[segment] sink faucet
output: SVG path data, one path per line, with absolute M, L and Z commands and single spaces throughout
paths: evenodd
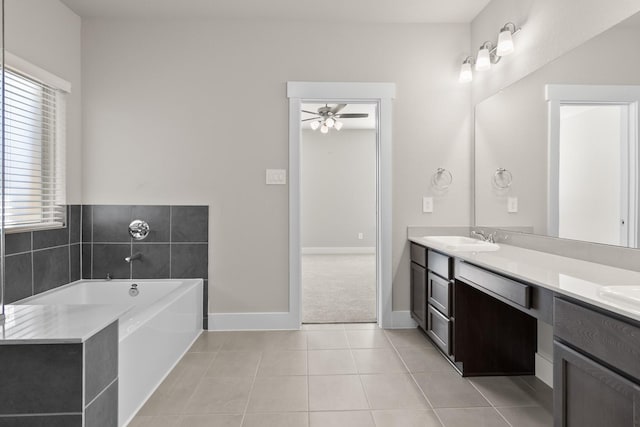
M 493 233 L 486 234 L 484 230 L 472 230 L 471 232 L 472 234 L 477 236 L 483 241 L 491 243 L 495 243 L 496 232 L 491 232 Z
M 124 260 L 128 263 L 130 263 L 136 260 L 138 260 L 142 259 L 142 255 L 139 251 L 131 256 L 125 257 Z

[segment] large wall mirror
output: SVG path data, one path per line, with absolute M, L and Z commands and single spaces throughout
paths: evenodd
M 640 92 L 640 49 L 636 46 L 640 36 L 640 13 L 626 20 L 480 103 L 476 107 L 475 140 L 475 226 L 516 229 L 535 234 L 623 246 L 640 247 L 640 183 L 638 135 Z

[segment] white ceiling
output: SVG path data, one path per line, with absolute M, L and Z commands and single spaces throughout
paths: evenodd
M 339 113 L 367 113 L 370 115 L 366 118 L 352 118 L 338 119 L 344 124 L 342 130 L 357 129 L 376 129 L 376 104 L 362 104 L 354 103 L 346 105 Z M 306 103 L 302 105 L 302 109 L 309 111 L 317 111 L 319 107 L 324 107 L 326 104 L 316 104 Z M 311 118 L 315 116 L 302 112 L 302 119 Z M 310 129 L 310 122 L 303 122 L 302 129 Z M 336 103 L 329 103 L 328 105 L 332 107 L 336 105 Z
M 485 6 L 490 0 L 322 0 L 204 0 L 60 0 L 83 18 L 137 18 L 156 19 L 179 18 L 255 19 L 262 20 L 333 22 L 403 23 L 469 23 Z

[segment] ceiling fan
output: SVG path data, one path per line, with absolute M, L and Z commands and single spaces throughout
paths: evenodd
M 339 131 L 342 127 L 343 123 L 337 119 L 363 118 L 367 118 L 369 114 L 367 113 L 340 113 L 341 110 L 345 108 L 348 104 L 338 104 L 334 107 L 329 107 L 327 103 L 325 106 L 318 108 L 317 112 L 314 112 L 306 110 L 302 110 L 302 112 L 313 115 L 314 117 L 303 119 L 302 122 L 311 121 L 310 126 L 312 130 L 316 130 L 320 127 L 320 131 L 324 134 L 328 133 L 329 129 L 333 128 Z

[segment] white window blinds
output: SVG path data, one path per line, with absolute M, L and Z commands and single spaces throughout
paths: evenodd
M 5 68 L 5 88 L 4 124 L 5 146 L 4 158 L 5 162 L 5 223 L 7 231 L 61 227 L 66 225 L 65 164 L 65 93 L 11 69 Z

